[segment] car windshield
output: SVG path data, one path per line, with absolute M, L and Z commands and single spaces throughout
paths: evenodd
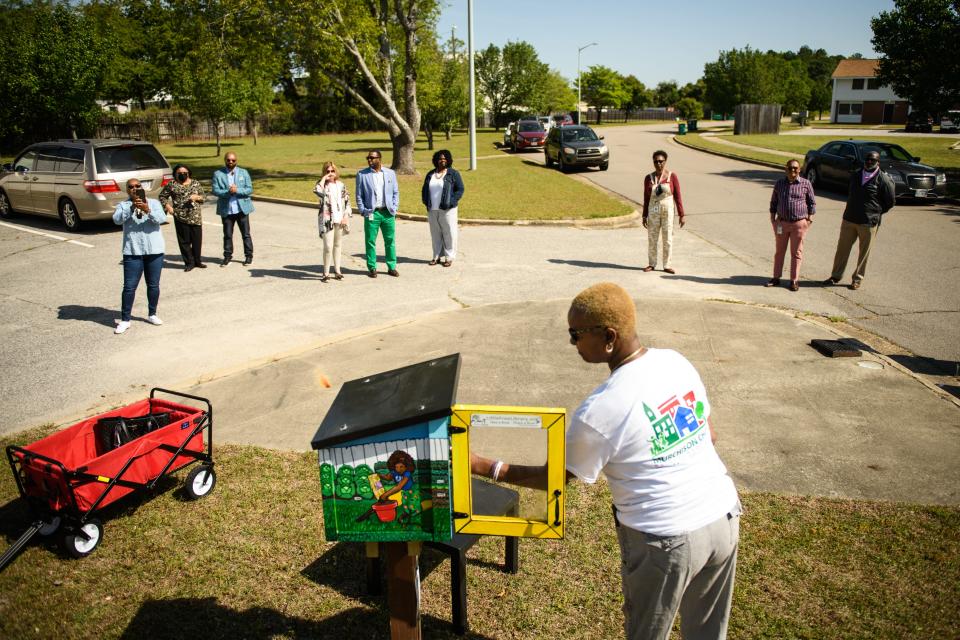
M 882 143 L 877 143 L 862 147 L 862 152 L 864 156 L 871 151 L 876 151 L 879 155 L 881 161 L 888 160 L 912 162 L 913 158 L 907 151 L 898 145 Z
M 598 140 L 597 136 L 592 129 L 575 129 L 571 130 L 567 130 L 563 131 L 563 141 L 566 142 L 589 141 L 594 141 Z
M 119 146 L 101 147 L 95 149 L 94 154 L 98 173 L 114 173 L 152 169 L 163 169 L 168 166 L 160 153 L 151 145 L 123 145 Z
M 519 124 L 519 131 L 524 132 L 530 132 L 543 131 L 543 127 L 541 126 L 539 122 L 531 121 L 526 121 Z

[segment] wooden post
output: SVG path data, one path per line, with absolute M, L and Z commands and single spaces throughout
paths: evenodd
M 421 640 L 419 603 L 420 599 L 420 588 L 418 566 L 418 557 L 421 546 L 419 542 L 392 542 L 384 544 L 387 577 L 388 605 L 390 613 L 391 640 Z

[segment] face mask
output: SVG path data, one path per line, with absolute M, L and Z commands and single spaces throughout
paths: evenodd
M 177 173 L 175 177 L 176 181 L 180 183 L 184 183 L 187 179 L 189 174 L 185 174 Z

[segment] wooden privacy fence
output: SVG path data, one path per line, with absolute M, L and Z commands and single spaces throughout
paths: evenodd
M 781 111 L 781 106 L 777 104 L 740 104 L 735 107 L 735 116 L 734 135 L 763 134 L 779 134 Z

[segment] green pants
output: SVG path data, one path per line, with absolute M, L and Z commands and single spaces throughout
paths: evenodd
M 385 248 L 385 259 L 388 269 L 396 269 L 397 262 L 396 257 L 395 234 L 395 216 L 389 214 L 386 209 L 375 209 L 372 215 L 364 218 L 364 228 L 366 252 L 366 259 L 368 270 L 376 271 L 376 244 L 378 231 L 382 231 Z

